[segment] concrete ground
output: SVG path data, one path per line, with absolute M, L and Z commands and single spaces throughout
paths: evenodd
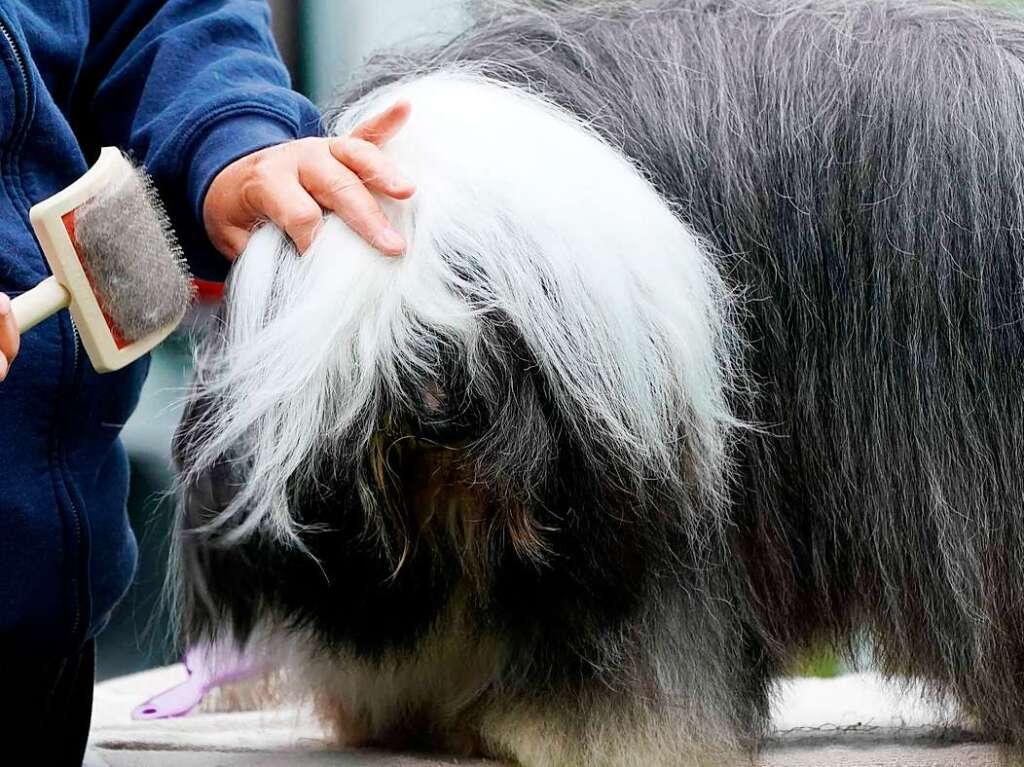
M 359 752 L 343 753 L 329 750 L 321 730 L 302 709 L 280 709 L 260 712 L 197 714 L 179 719 L 150 722 L 132 722 L 129 715 L 134 705 L 185 678 L 183 667 L 175 666 L 111 680 L 97 686 L 92 738 L 86 767 L 322 767 L 436 767 L 452 765 L 467 767 L 484 763 L 466 760 Z M 774 707 L 775 734 L 764 745 L 757 763 L 760 767 L 983 767 L 998 765 L 996 749 L 973 738 L 969 732 L 948 726 L 950 714 L 914 693 L 900 694 L 873 674 L 853 674 L 829 680 L 801 679 L 784 683 Z

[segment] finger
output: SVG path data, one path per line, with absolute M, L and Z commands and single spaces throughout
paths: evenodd
M 218 251 L 230 261 L 236 260 L 244 250 L 251 237 L 251 230 L 233 226 L 227 225 L 211 234 L 211 240 Z
M 405 240 L 390 224 L 377 201 L 354 172 L 327 157 L 306 165 L 300 172 L 300 181 L 321 206 L 335 212 L 352 230 L 385 255 L 401 255 L 405 250 Z
M 4 354 L 0 353 L 0 382 L 5 380 L 9 371 L 9 363 L 7 359 Z
M 0 294 L 0 352 L 5 358 L 4 372 L 6 375 L 6 369 L 17 355 L 20 348 L 20 335 L 13 314 L 10 298 L 4 294 Z
M 261 185 L 253 196 L 254 207 L 281 228 L 292 240 L 300 253 L 304 253 L 312 243 L 323 219 L 323 210 L 314 198 L 293 178 L 286 177 L 273 185 Z
M 401 172 L 394 161 L 382 152 L 379 146 L 362 139 L 345 137 L 330 140 L 328 144 L 333 157 L 345 166 L 357 174 L 368 188 L 398 199 L 405 199 L 413 195 L 416 187 Z
M 351 136 L 374 144 L 381 147 L 394 136 L 406 124 L 411 112 L 411 104 L 407 101 L 399 101 L 384 111 L 365 120 L 352 131 Z

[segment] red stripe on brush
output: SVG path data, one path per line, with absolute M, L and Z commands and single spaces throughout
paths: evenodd
M 224 283 L 205 280 L 194 278 L 193 281 L 195 288 L 197 299 L 204 302 L 215 303 L 223 299 L 224 291 Z

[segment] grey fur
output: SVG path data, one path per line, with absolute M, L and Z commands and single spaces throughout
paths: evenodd
M 624 553 L 646 563 L 618 580 L 621 594 L 639 592 L 643 605 L 612 631 L 595 612 L 561 626 L 552 612 L 550 635 L 510 635 L 526 649 L 503 681 L 501 705 L 557 718 L 563 728 L 549 734 L 551 755 L 615 720 L 624 753 L 640 754 L 639 706 L 649 706 L 705 746 L 749 740 L 763 730 L 771 685 L 801 653 L 826 641 L 848 651 L 865 637 L 885 673 L 919 677 L 936 696 L 954 698 L 987 733 L 1020 748 L 1024 739 L 1024 302 L 1024 18 L 1008 10 L 936 0 L 650 0 L 645 2 L 498 4 L 474 28 L 440 51 L 381 60 L 352 98 L 396 79 L 471 61 L 491 76 L 541 94 L 581 117 L 640 166 L 688 224 L 717 250 L 720 271 L 742 300 L 746 392 L 733 398 L 736 419 L 759 427 L 735 433 L 733 471 L 719 478 L 730 497 L 728 525 L 700 525 L 698 514 L 661 512 L 697 502 L 688 488 L 653 485 L 635 498 L 639 516 L 627 545 L 579 527 L 579 547 L 556 553 L 557 566 L 598 583 L 601 572 L 576 563 L 592 558 L 605 568 L 622 568 Z M 208 515 L 231 482 L 211 476 L 209 488 L 186 488 L 186 513 Z M 590 664 L 595 683 L 560 676 L 559 631 Z M 245 625 L 247 575 L 215 587 L 236 623 Z M 185 620 L 196 636 L 211 632 L 212 616 L 195 607 Z M 203 438 L 186 420 L 178 454 L 188 464 L 189 441 Z M 613 475 L 587 489 L 595 498 L 620 492 Z M 586 764 L 602 754 L 581 754 L 541 763 Z M 698 748 L 690 756 L 668 755 L 656 764 L 696 763 Z M 189 568 L 216 554 L 195 545 Z M 539 417 L 523 412 L 524 432 Z M 526 364 L 510 349 L 507 365 Z
M 1024 508 L 1019 462 L 1024 454 L 1022 257 L 1024 253 L 1024 20 L 1013 11 L 945 2 L 696 0 L 691 2 L 565 3 L 556 12 L 508 12 L 455 43 L 430 65 L 475 59 L 499 78 L 527 85 L 582 116 L 646 170 L 688 223 L 724 252 L 722 269 L 747 298 L 748 371 L 761 393 L 745 418 L 771 428 L 770 435 L 748 434 L 738 448 L 736 523 L 754 546 L 743 577 L 754 586 L 755 625 L 770 664 L 781 671 L 791 650 L 821 637 L 844 641 L 862 624 L 871 630 L 884 669 L 919 674 L 956 695 L 995 730 L 1024 736 Z
M 155 189 L 143 170 L 133 167 L 133 171 L 77 209 L 75 236 L 87 274 L 104 311 L 122 338 L 129 342 L 137 340 L 183 317 L 192 299 L 193 289 L 188 269 Z

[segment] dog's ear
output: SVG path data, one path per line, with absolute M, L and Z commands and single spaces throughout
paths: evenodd
M 664 543 L 666 530 L 676 529 L 698 513 L 691 473 L 685 467 L 691 459 L 680 436 L 678 448 L 679 470 L 659 473 L 638 468 L 637 456 L 603 440 L 600 424 L 589 420 L 593 415 L 565 396 L 565 382 L 557 380 L 557 371 L 545 365 L 508 315 L 493 311 L 484 317 L 481 350 L 474 363 L 477 374 L 467 381 L 470 403 L 483 428 L 478 437 L 465 445 L 463 460 L 469 464 L 466 473 L 476 485 L 487 488 L 492 544 L 505 549 L 489 553 L 494 562 L 507 556 L 529 570 L 546 570 L 556 562 L 567 567 L 566 556 L 578 565 L 600 570 L 585 577 L 603 582 L 609 573 L 629 569 L 626 549 L 636 549 L 636 536 L 654 536 Z M 655 543 L 644 547 L 655 555 Z M 607 561 L 619 563 L 607 569 Z
M 578 425 L 590 415 L 572 411 L 573 403 L 562 395 L 564 383 L 554 379 L 552 370 L 541 363 L 508 317 L 492 316 L 486 320 L 489 378 L 505 396 L 483 395 L 492 407 L 489 417 L 490 428 L 468 451 L 480 481 L 493 496 L 487 511 L 490 525 L 486 566 L 495 602 L 501 604 L 501 630 L 511 635 L 528 625 L 535 632 L 551 625 L 558 634 L 576 615 L 611 626 L 639 608 L 652 587 L 652 574 L 674 572 L 683 562 L 694 565 L 714 516 L 701 514 L 704 508 L 694 488 L 677 473 L 637 474 L 636 457 L 601 441 L 600 428 L 582 429 Z M 529 636 L 516 639 L 541 643 L 536 646 L 558 646 L 558 637 Z M 572 626 L 571 630 L 582 639 L 594 635 L 595 624 Z M 680 462 L 688 460 L 681 449 Z

